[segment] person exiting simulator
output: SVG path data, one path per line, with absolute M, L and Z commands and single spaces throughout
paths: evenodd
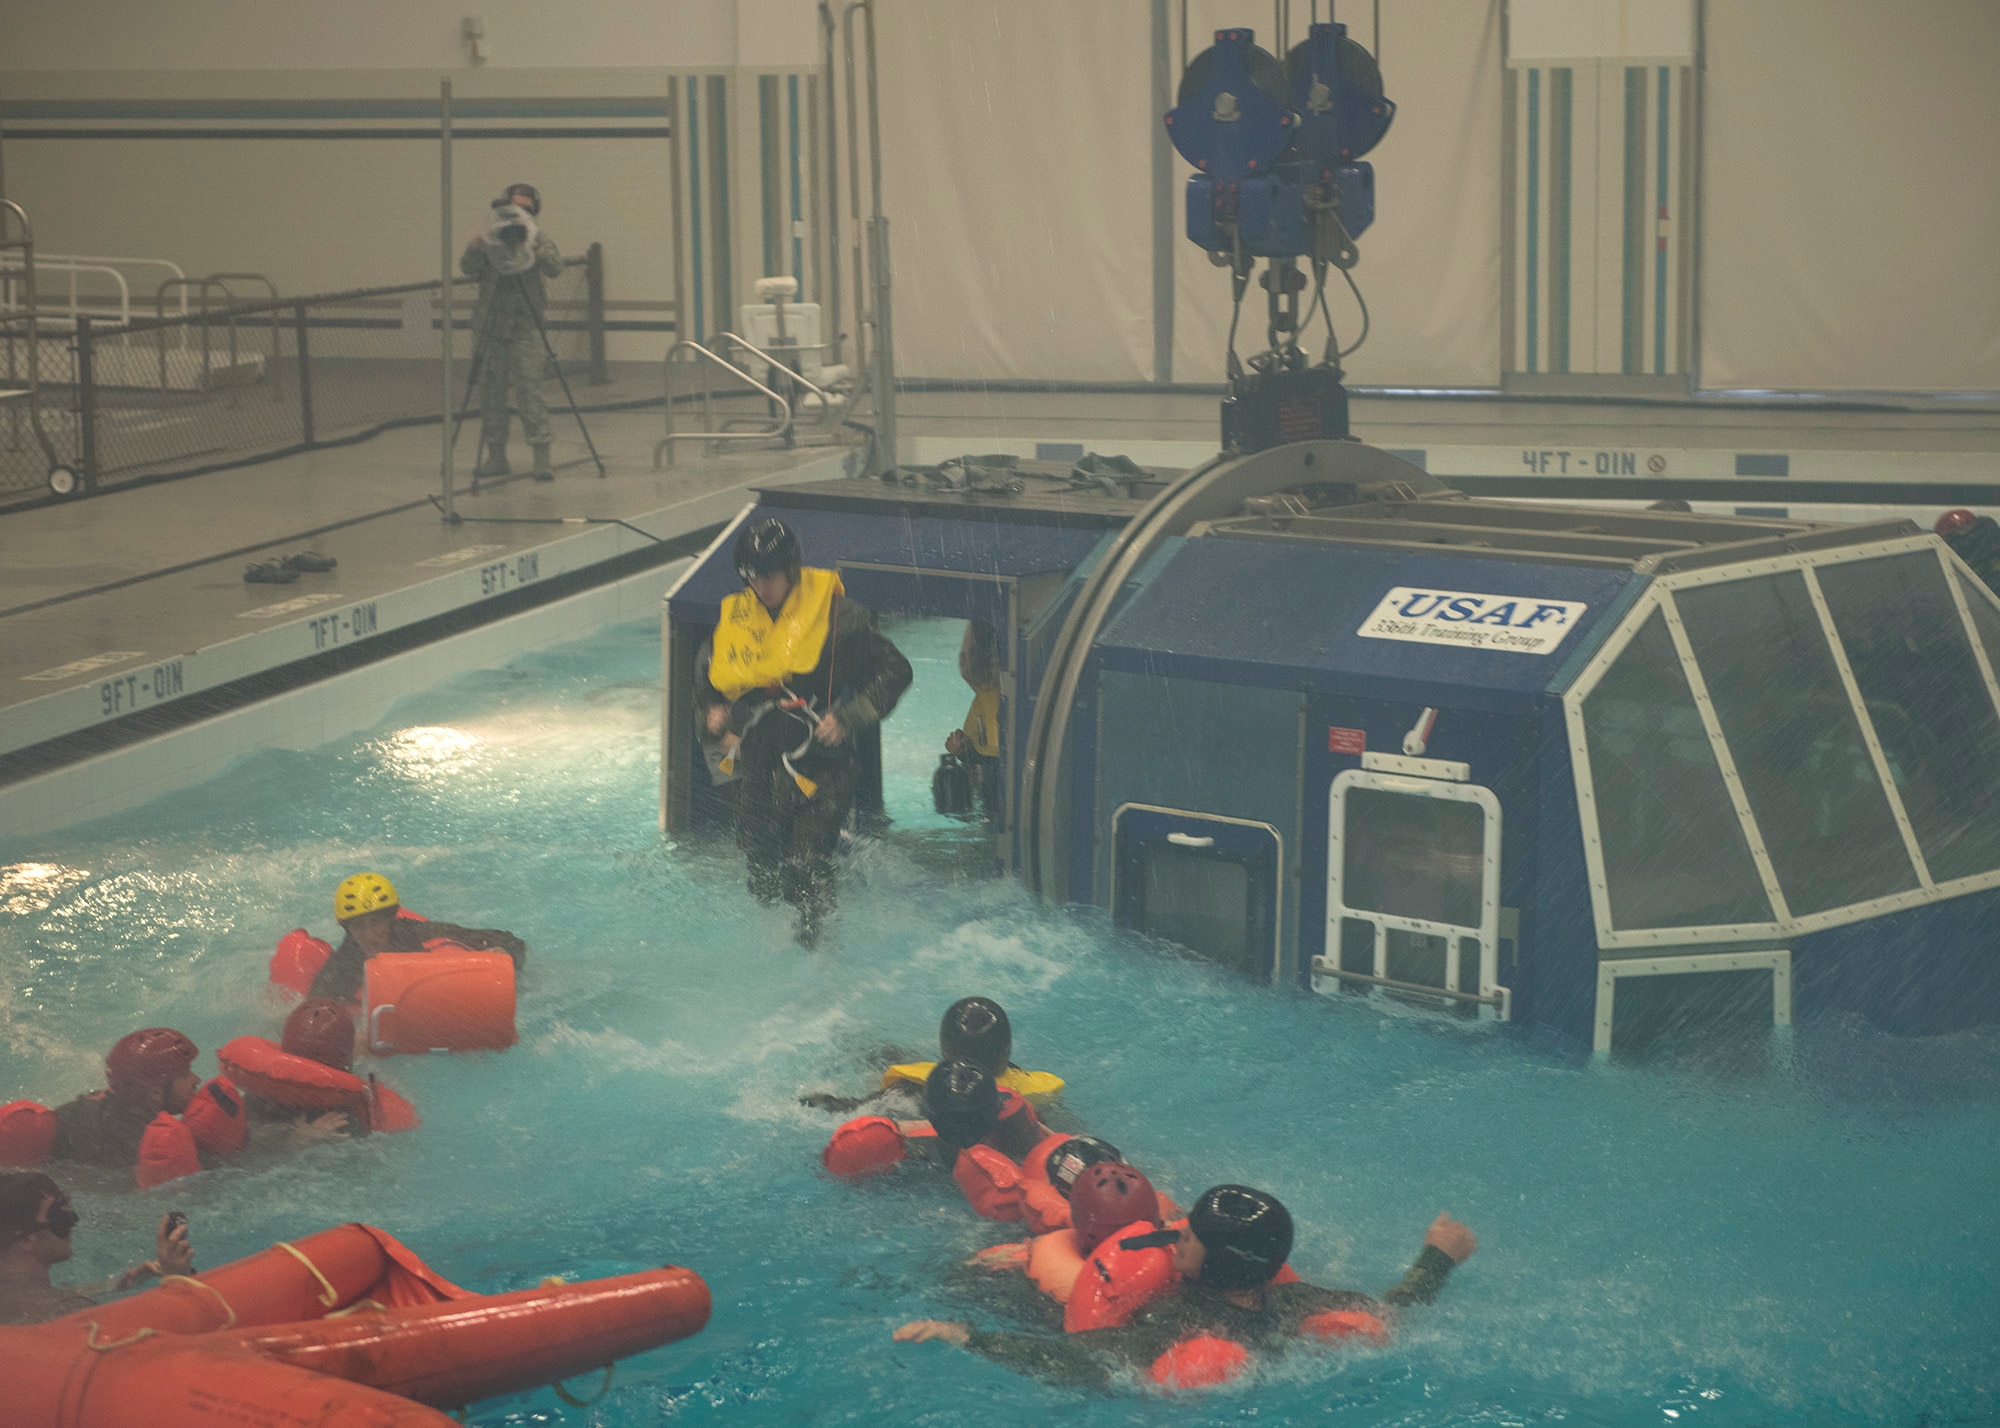
M 545 279 L 560 274 L 563 261 L 555 243 L 537 225 L 542 202 L 535 186 L 518 182 L 493 203 L 490 227 L 468 245 L 459 263 L 462 272 L 480 282 L 473 327 L 481 409 L 481 450 L 476 475 L 484 477 L 508 474 L 509 390 L 533 455 L 532 474 L 537 481 L 553 480 L 550 416 L 541 389 L 548 362 L 539 325 L 547 302 Z
M 747 857 L 749 890 L 760 902 L 788 901 L 799 909 L 799 941 L 812 947 L 835 903 L 833 855 L 858 787 L 854 739 L 889 715 L 913 678 L 909 662 L 879 631 L 869 609 L 847 598 L 837 572 L 803 566 L 800 542 L 784 521 L 766 518 L 746 526 L 736 541 L 733 563 L 746 588 L 722 601 L 706 683 L 697 687 L 696 706 L 704 738 L 725 748 L 725 765 L 738 774 L 737 838 Z

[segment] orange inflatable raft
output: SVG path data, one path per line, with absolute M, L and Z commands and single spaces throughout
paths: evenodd
M 432 939 L 423 952 L 378 954 L 366 961 L 361 1016 L 368 1047 L 375 1055 L 505 1049 L 515 1044 L 516 985 L 514 961 L 504 953 L 470 950 L 444 939 Z M 280 940 L 269 965 L 270 981 L 284 991 L 306 995 L 333 948 L 304 929 L 295 929 Z
M 9 1428 L 213 1428 L 220 1423 L 321 1428 L 453 1428 L 446 1409 L 560 1380 L 700 1331 L 708 1319 L 711 1295 L 699 1275 L 678 1267 L 493 1296 L 475 1295 L 439 1277 L 386 1231 L 350 1223 L 194 1277 L 173 1277 L 147 1293 L 40 1325 L 0 1329 L 0 1382 L 5 1382 Z

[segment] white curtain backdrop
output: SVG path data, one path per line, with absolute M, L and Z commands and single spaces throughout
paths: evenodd
M 2000 390 L 2000 2 L 1979 0 L 1711 0 L 1707 12 L 1706 176 L 1701 273 L 1701 383 L 1706 388 Z
M 880 36 L 886 206 L 893 228 L 898 369 L 910 376 L 1137 381 L 1152 379 L 1150 188 L 1150 8 L 1145 0 L 882 0 Z M 1374 314 L 1373 335 L 1349 365 L 1355 382 L 1493 385 L 1499 370 L 1498 312 L 1500 99 L 1497 0 L 1384 0 L 1387 90 L 1402 108 L 1377 152 L 1378 222 L 1361 240 L 1360 282 Z M 1228 277 L 1182 238 L 1177 187 L 1175 378 L 1219 382 L 1228 309 Z M 1271 8 L 1257 0 L 1193 0 L 1189 44 L 1198 54 L 1216 27 L 1249 22 L 1268 48 Z M 1246 300 L 1239 351 L 1261 348 L 1265 320 L 1256 288 Z M 1359 334 L 1352 301 L 1341 284 L 1333 305 L 1344 342 Z M 1353 36 L 1373 48 L 1367 11 L 1355 5 Z M 1293 41 L 1304 38 L 1308 4 L 1292 5 Z M 1175 156 L 1176 186 L 1192 170 Z
M 1145 0 L 882 0 L 878 8 L 885 205 L 891 224 L 898 370 L 907 376 L 1132 381 L 1151 379 L 1149 7 Z

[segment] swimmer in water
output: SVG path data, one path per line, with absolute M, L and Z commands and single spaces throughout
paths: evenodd
M 1013 1045 L 1011 1023 L 1004 1009 L 992 998 L 970 995 L 951 1003 L 942 1017 L 939 1031 L 940 1061 L 964 1061 L 985 1070 L 1003 1091 L 1011 1092 L 1043 1105 L 1058 1095 L 1065 1082 L 1050 1073 L 1024 1070 L 1011 1061 Z M 800 1096 L 800 1104 L 840 1114 L 877 1114 L 903 1120 L 922 1118 L 922 1087 L 938 1062 L 908 1062 L 891 1065 L 884 1071 L 881 1088 L 866 1097 L 849 1097 L 820 1092 Z
M 52 1284 L 49 1271 L 73 1256 L 72 1234 L 80 1220 L 69 1199 L 53 1179 L 39 1172 L 0 1172 L 0 1326 L 40 1324 L 96 1305 L 104 1298 L 160 1276 L 193 1274 L 193 1256 L 185 1216 L 173 1211 L 161 1217 L 156 1233 L 156 1257 L 132 1268 L 102 1284 L 76 1289 Z
M 1104 1389 L 1120 1369 L 1135 1367 L 1168 1386 L 1220 1381 L 1240 1370 L 1251 1352 L 1277 1356 L 1302 1338 L 1359 1336 L 1380 1341 L 1398 1308 L 1434 1302 L 1454 1267 L 1476 1252 L 1477 1238 L 1461 1223 L 1441 1213 L 1428 1229 L 1420 1255 L 1399 1284 L 1378 1298 L 1357 1291 L 1320 1288 L 1302 1281 L 1273 1283 L 1291 1252 L 1295 1228 L 1284 1205 L 1269 1193 L 1237 1185 L 1219 1185 L 1199 1197 L 1184 1229 L 1157 1231 L 1170 1250 L 1180 1286 L 1145 1303 L 1126 1326 L 1053 1336 L 979 1330 L 959 1321 L 917 1320 L 894 1331 L 896 1342 L 943 1340 L 1051 1382 Z M 1185 1377 L 1178 1357 L 1192 1339 L 1208 1352 L 1220 1347 L 1226 1369 L 1211 1377 Z
M 328 957 L 311 984 L 310 997 L 354 1002 L 362 990 L 367 958 L 386 952 L 411 953 L 428 951 L 427 943 L 442 939 L 468 949 L 504 952 L 515 961 L 517 970 L 525 964 L 529 946 L 513 934 L 497 929 L 474 929 L 425 919 L 404 912 L 396 889 L 381 875 L 367 871 L 346 878 L 336 890 L 333 911 L 345 934 L 338 948 Z

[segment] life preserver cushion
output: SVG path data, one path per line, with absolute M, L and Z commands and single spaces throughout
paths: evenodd
M 383 953 L 368 959 L 365 969 L 364 1011 L 369 1049 L 379 1055 L 438 1051 L 499 1050 L 515 1045 L 516 984 L 514 959 L 500 952 L 449 950 L 418 953 Z
M 906 1138 L 891 1118 L 878 1116 L 852 1119 L 835 1130 L 822 1154 L 822 1164 L 833 1175 L 851 1178 L 878 1173 L 892 1168 L 904 1160 L 908 1151 Z
M 1174 1390 L 1215 1386 L 1235 1378 L 1247 1368 L 1250 1354 L 1243 1344 L 1216 1336 L 1202 1335 L 1178 1342 L 1159 1356 L 1151 1365 L 1150 1376 L 1155 1383 Z
M 59 1130 L 59 1121 L 53 1110 L 34 1101 L 18 1100 L 0 1107 L 0 1166 L 29 1168 L 39 1166 L 48 1159 Z
M 1009 1066 L 996 1081 L 1000 1089 L 1033 1100 L 1050 1098 L 1065 1088 L 1065 1080 L 1051 1073 Z M 937 1062 L 926 1062 L 895 1064 L 885 1069 L 881 1084 L 884 1090 L 899 1085 L 910 1085 L 920 1089 Z
M 309 995 L 313 982 L 333 952 L 331 944 L 301 928 L 295 928 L 279 940 L 269 963 L 269 980 L 274 985 L 303 997 Z
M 1300 1332 L 1325 1340 L 1359 1340 L 1380 1345 L 1388 1343 L 1391 1337 L 1388 1325 L 1374 1313 L 1364 1310 L 1327 1310 L 1308 1316 L 1300 1322 Z

